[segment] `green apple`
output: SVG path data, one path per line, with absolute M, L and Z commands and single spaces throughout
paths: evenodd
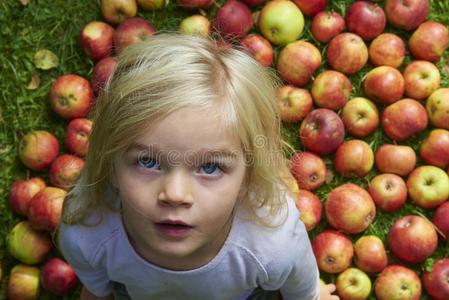
M 355 300 L 362 300 L 367 298 L 370 294 L 372 285 L 371 286 L 371 281 L 367 274 L 361 270 L 357 268 L 349 268 L 344 271 L 338 275 L 336 282 L 336 289 L 338 294 L 342 300 L 348 299 Z
M 266 38 L 272 43 L 276 45 L 282 45 L 297 40 L 300 36 L 304 27 L 304 18 L 302 13 L 298 7 L 291 1 L 287 0 L 276 0 L 267 2 L 261 11 L 258 20 L 258 25 L 259 29 L 264 36 Z
M 179 31 L 184 34 L 192 34 L 207 37 L 210 35 L 210 31 L 211 27 L 209 19 L 204 16 L 199 14 L 195 14 L 187 17 L 182 20 L 179 25 Z
M 449 176 L 444 170 L 438 167 L 430 165 L 423 165 L 413 170 L 408 177 L 407 182 L 408 193 L 411 200 L 417 205 L 424 208 L 433 208 L 437 207 L 446 201 L 449 196 Z
M 148 11 L 152 11 L 163 8 L 169 4 L 169 0 L 137 0 L 138 5 L 143 8 L 143 9 Z
M 37 267 L 23 264 L 19 264 L 12 267 L 8 283 L 8 293 L 9 299 L 38 299 L 39 294 L 40 290 L 40 269 Z

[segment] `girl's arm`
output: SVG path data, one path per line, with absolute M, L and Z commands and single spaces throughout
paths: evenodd
M 325 285 L 320 285 L 320 300 L 336 300 L 341 299 L 336 295 L 332 295 L 332 294 L 336 289 L 335 285 L 333 284 L 327 284 Z
M 103 297 L 98 297 L 93 294 L 84 286 L 83 287 L 81 293 L 80 300 L 114 300 L 114 297 L 111 295 L 110 295 Z

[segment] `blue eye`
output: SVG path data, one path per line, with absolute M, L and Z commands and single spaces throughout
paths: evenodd
M 204 173 L 208 174 L 209 175 L 215 175 L 222 171 L 222 170 L 217 164 L 213 163 L 209 163 L 202 165 L 200 169 L 204 171 Z M 218 173 L 216 172 L 214 171 L 218 171 Z
M 139 157 L 137 162 L 140 167 L 147 169 L 152 169 L 156 166 L 158 166 L 156 160 L 150 157 Z

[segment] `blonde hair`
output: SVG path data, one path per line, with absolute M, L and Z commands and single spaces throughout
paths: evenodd
M 101 212 L 103 208 L 114 209 L 111 200 L 105 195 L 113 184 L 114 162 L 143 132 L 154 121 L 176 110 L 186 107 L 210 108 L 219 106 L 221 116 L 218 121 L 225 128 L 236 130 L 244 149 L 247 169 L 238 203 L 252 220 L 269 226 L 270 222 L 285 206 L 285 191 L 289 191 L 290 172 L 286 172 L 288 161 L 283 154 L 287 144 L 282 141 L 280 134 L 280 121 L 275 93 L 280 83 L 273 71 L 262 67 L 246 53 L 235 49 L 217 47 L 213 40 L 195 36 L 163 33 L 127 47 L 120 55 L 118 64 L 102 92 L 97 99 L 93 111 L 93 124 L 85 166 L 77 183 L 66 197 L 63 210 L 63 222 L 70 224 L 77 223 L 85 224 L 88 216 L 92 211 Z M 269 208 L 266 216 L 258 216 L 257 211 L 260 207 Z

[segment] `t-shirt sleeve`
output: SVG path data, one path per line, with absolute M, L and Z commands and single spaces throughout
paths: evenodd
M 85 287 L 92 293 L 98 297 L 103 297 L 112 294 L 112 286 L 107 274 L 106 268 L 100 262 L 96 262 L 90 257 L 98 257 L 95 252 L 98 251 L 90 242 L 82 238 L 84 234 L 81 226 L 69 226 L 62 224 L 59 233 L 59 247 L 64 257 L 73 269 Z

